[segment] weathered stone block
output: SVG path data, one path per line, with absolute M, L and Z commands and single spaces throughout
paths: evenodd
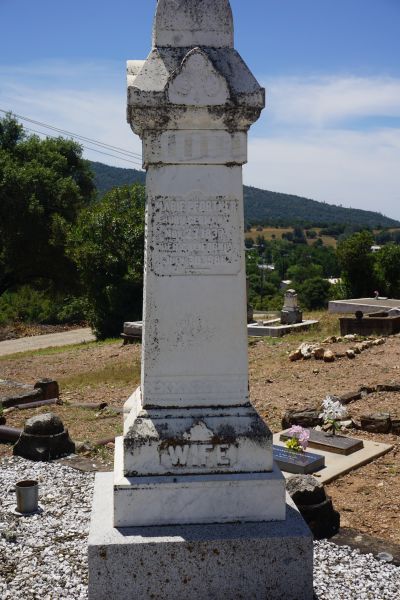
M 47 413 L 33 417 L 27 420 L 24 430 L 18 440 L 13 449 L 13 454 L 36 461 L 47 461 L 61 457 L 75 452 L 75 445 L 70 438 L 68 433 L 59 417 L 51 413 Z
M 376 413 L 374 414 L 361 416 L 361 429 L 373 433 L 389 433 L 392 427 L 391 418 L 389 413 Z
M 157 527 L 113 528 L 112 491 L 112 474 L 97 473 L 89 542 L 89 600 L 108 600 L 113 597 L 121 600 L 161 598 L 165 600 L 203 600 L 208 597 L 217 600 L 283 600 L 313 600 L 313 549 L 312 534 L 292 502 L 288 497 L 286 507 L 287 517 L 285 521 L 266 523 L 246 523 Z

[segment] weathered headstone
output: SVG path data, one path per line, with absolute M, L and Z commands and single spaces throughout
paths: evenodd
M 293 506 L 286 506 L 284 477 L 273 462 L 272 433 L 249 402 L 246 316 L 246 279 L 244 255 L 242 166 L 247 160 L 247 132 L 264 107 L 264 92 L 233 47 L 233 23 L 229 0 L 159 0 L 154 24 L 153 48 L 147 60 L 128 62 L 128 120 L 134 132 L 142 137 L 147 194 L 143 342 L 141 386 L 125 404 L 124 436 L 117 439 L 113 491 L 106 475 L 97 477 L 91 535 L 89 542 L 90 598 L 158 597 L 162 588 L 162 598 L 276 598 L 309 599 L 312 595 L 312 547 L 307 529 Z M 114 528 L 123 528 L 123 539 L 109 524 L 112 503 Z
M 301 323 L 303 319 L 303 315 L 302 311 L 298 308 L 298 298 L 297 294 L 294 289 L 290 289 L 285 292 L 284 299 L 284 304 L 283 308 L 281 312 L 281 323 L 284 325 L 291 325 Z

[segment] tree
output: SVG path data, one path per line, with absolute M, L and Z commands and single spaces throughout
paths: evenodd
M 309 279 L 318 278 L 322 278 L 323 270 L 322 266 L 312 263 L 306 266 L 297 264 L 292 266 L 288 268 L 287 273 L 288 279 L 292 280 L 294 284 L 300 284 Z
M 73 141 L 60 138 L 42 140 L 35 136 L 26 136 L 22 127 L 10 114 L 0 120 L 0 295 L 7 290 L 26 284 L 42 287 L 52 286 L 56 289 L 71 290 L 77 282 L 76 269 L 65 253 L 66 233 L 69 224 L 74 223 L 81 208 L 89 203 L 94 194 L 92 175 L 87 162 L 83 160 L 81 147 Z
M 142 308 L 144 232 L 145 187 L 139 183 L 130 187 L 116 188 L 105 195 L 101 201 L 83 210 L 69 236 L 68 252 L 78 269 L 86 302 L 86 316 L 96 335 L 100 339 L 119 335 L 124 321 L 140 319 Z
M 376 262 L 376 268 L 378 276 L 384 287 L 384 292 L 388 295 L 394 298 L 400 298 L 400 246 L 392 243 L 386 245 L 377 253 L 375 258 Z
M 342 277 L 352 297 L 356 297 L 371 296 L 377 284 L 374 267 L 375 259 L 370 247 L 374 244 L 374 238 L 372 233 L 368 231 L 364 231 L 359 233 L 354 234 L 347 239 L 338 244 L 337 253 L 340 265 L 342 269 Z
M 301 304 L 308 310 L 314 310 L 326 308 L 328 304 L 331 286 L 329 282 L 318 277 L 305 280 L 298 288 L 299 296 Z

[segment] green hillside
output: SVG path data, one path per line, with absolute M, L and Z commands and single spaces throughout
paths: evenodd
M 400 227 L 400 222 L 382 215 L 380 213 L 337 206 L 297 196 L 282 193 L 278 193 L 245 186 L 244 190 L 245 206 L 245 220 L 247 224 L 256 225 L 279 225 L 284 226 L 298 224 L 307 224 L 317 227 L 322 227 L 331 224 L 340 224 L 370 227 L 374 228 L 385 227 Z M 139 182 L 145 182 L 145 172 L 132 169 L 117 168 L 96 162 L 91 162 L 96 186 L 101 195 L 114 187 Z

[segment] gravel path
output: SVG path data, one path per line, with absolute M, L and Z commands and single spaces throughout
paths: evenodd
M 87 565 L 86 554 L 93 484 L 93 475 L 81 473 L 58 464 L 33 463 L 20 458 L 3 459 L 0 470 L 0 599 L 5 600 L 87 600 Z M 315 563 L 314 582 L 317 600 L 400 600 L 400 568 L 376 560 L 370 555 L 362 555 L 345 547 L 340 547 L 325 541 L 315 543 Z M 15 505 L 14 485 L 20 479 L 38 479 L 41 491 L 40 502 L 44 510 L 43 515 L 27 518 L 18 518 L 11 513 Z
M 90 328 L 82 328 L 63 332 L 27 337 L 0 342 L 0 356 L 5 356 L 16 353 L 53 347 L 57 347 L 67 345 L 79 344 L 85 342 L 95 341 L 95 337 Z

